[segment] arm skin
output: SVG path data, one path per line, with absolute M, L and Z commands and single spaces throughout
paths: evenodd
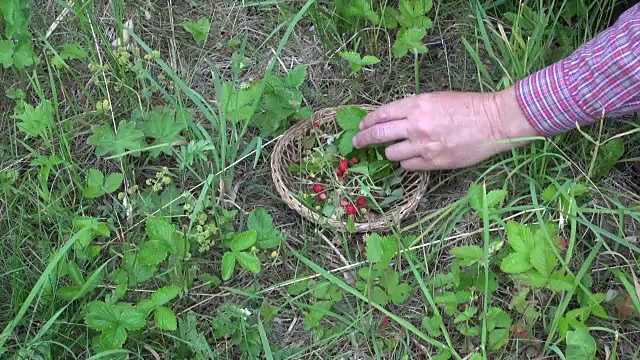
M 574 128 L 576 124 L 589 125 L 605 116 L 620 116 L 640 111 L 640 3 L 623 13 L 614 25 L 578 49 L 569 57 L 531 75 L 506 90 L 490 94 L 463 92 L 436 92 L 410 97 L 384 105 L 367 116 L 361 123 L 360 131 L 354 138 L 354 147 L 359 148 L 377 144 L 391 144 L 385 149 L 388 160 L 399 161 L 406 170 L 444 170 L 470 166 L 501 152 L 509 150 L 523 143 L 504 143 L 505 140 L 541 135 L 549 137 Z

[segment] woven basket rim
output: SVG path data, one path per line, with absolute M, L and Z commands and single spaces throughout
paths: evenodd
M 284 180 L 284 172 L 288 173 L 283 156 L 285 147 L 311 129 L 316 122 L 323 124 L 335 122 L 335 113 L 341 109 L 352 106 L 357 106 L 369 111 L 375 110 L 378 106 L 366 104 L 358 105 L 345 105 L 321 109 L 314 112 L 311 118 L 297 123 L 288 129 L 276 143 L 271 156 L 271 164 L 272 176 L 277 192 L 285 203 L 304 218 L 318 225 L 331 228 L 340 232 L 348 232 L 346 221 L 333 220 L 313 211 L 303 204 L 291 194 Z M 417 187 L 402 199 L 407 203 L 392 209 L 373 221 L 355 222 L 355 232 L 359 233 L 381 231 L 388 230 L 392 224 L 397 224 L 417 208 L 429 183 L 429 174 L 424 172 L 409 173 Z M 326 114 L 333 114 L 327 118 Z

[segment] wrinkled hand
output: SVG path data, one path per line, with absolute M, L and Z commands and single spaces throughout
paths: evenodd
M 372 112 L 361 122 L 360 131 L 352 142 L 357 149 L 372 145 L 387 144 L 385 155 L 390 160 L 400 162 L 402 167 L 408 170 L 444 170 L 461 168 L 473 165 L 498 153 L 509 150 L 522 143 L 495 143 L 499 141 L 537 135 L 535 130 L 526 119 L 517 101 L 514 88 L 510 88 L 501 92 L 492 94 L 444 92 L 431 93 L 410 97 L 381 106 L 378 110 Z

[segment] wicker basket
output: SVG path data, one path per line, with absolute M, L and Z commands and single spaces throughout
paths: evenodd
M 277 191 L 287 205 L 308 220 L 321 226 L 331 228 L 341 232 L 347 232 L 347 227 L 345 222 L 328 218 L 311 210 L 290 193 L 298 193 L 304 189 L 309 189 L 312 185 L 311 181 L 292 174 L 288 167 L 290 163 L 301 158 L 301 139 L 307 137 L 313 130 L 315 123 L 327 134 L 338 134 L 338 127 L 335 120 L 336 112 L 343 107 L 335 108 L 328 108 L 315 112 L 310 120 L 299 122 L 289 129 L 277 142 L 273 151 L 271 161 L 272 175 Z M 417 207 L 428 185 L 428 177 L 426 173 L 415 172 L 405 173 L 402 183 L 404 197 L 391 205 L 384 215 L 380 215 L 365 222 L 355 222 L 355 233 L 383 231 L 389 229 L 390 225 L 397 224 Z M 368 111 L 374 110 L 378 107 L 369 105 L 357 105 Z

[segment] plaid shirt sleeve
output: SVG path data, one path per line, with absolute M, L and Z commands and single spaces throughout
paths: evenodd
M 631 114 L 640 110 L 640 3 L 635 5 L 622 14 L 612 27 L 601 33 L 578 49 L 570 56 L 519 81 L 516 85 L 516 91 L 519 104 L 532 126 L 543 136 L 552 136 L 574 128 L 577 124 L 588 125 L 600 120 L 603 116 L 614 117 Z

